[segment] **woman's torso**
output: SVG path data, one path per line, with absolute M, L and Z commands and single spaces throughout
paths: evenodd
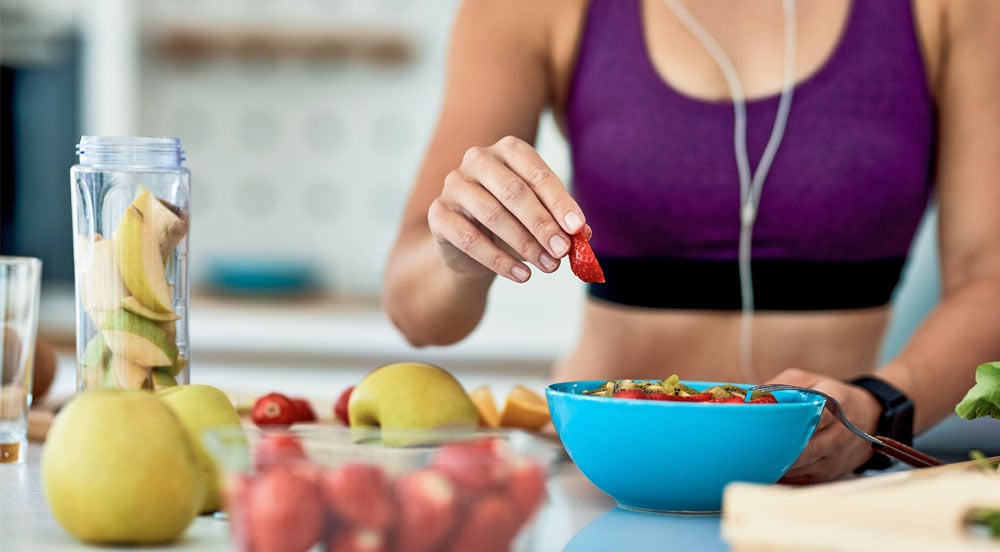
M 689 378 L 744 380 L 739 368 L 740 312 L 636 308 L 592 300 L 586 305 L 579 346 L 556 365 L 552 379 L 574 379 L 580 377 L 656 377 L 675 371 Z M 774 311 L 757 314 L 754 325 L 753 364 L 760 380 L 792 366 L 842 377 L 874 369 L 888 316 L 886 306 L 840 310 L 825 310 L 796 314 Z M 763 113 L 765 131 L 770 131 L 776 97 L 781 81 L 781 2 L 751 3 L 710 2 L 686 3 L 691 11 L 731 55 L 747 94 L 749 117 Z M 640 10 L 645 38 L 646 89 L 673 96 L 672 101 L 716 118 L 728 108 L 730 130 L 732 121 L 728 87 L 703 46 L 687 33 L 660 0 L 641 0 Z M 839 76 L 833 70 L 851 44 L 843 43 L 859 25 L 850 1 L 820 2 L 798 1 L 797 77 L 799 100 L 791 109 L 809 113 L 809 101 L 818 102 Z M 578 70 L 577 53 L 589 45 L 581 44 L 588 7 L 586 1 L 563 2 L 566 12 L 553 29 L 554 102 L 565 130 L 568 116 L 572 127 L 572 86 Z M 896 224 L 907 226 L 894 234 L 897 243 L 882 243 L 874 248 L 877 254 L 905 252 L 928 192 L 926 188 L 906 191 L 901 200 L 910 204 Z M 925 52 L 936 52 L 938 41 L 934 4 L 917 2 L 912 18 L 917 24 L 909 39 Z M 731 142 L 693 148 L 727 156 L 732 173 L 732 204 L 739 205 Z M 726 257 L 726 247 L 735 247 L 735 233 L 718 240 L 717 256 Z M 928 88 L 936 72 L 935 56 L 925 54 Z M 774 182 L 789 181 L 776 160 Z M 712 254 L 711 247 L 697 246 L 684 254 Z M 762 146 L 751 145 L 750 160 L 754 166 Z M 594 242 L 600 256 L 601 227 L 596 225 Z M 767 233 L 765 225 L 763 248 L 754 250 L 756 255 L 766 255 Z M 605 243 L 609 250 L 623 247 L 612 239 Z M 768 197 L 765 191 L 760 212 L 764 215 Z M 833 252 L 834 259 L 852 252 Z M 759 8 L 762 12 L 738 11 Z M 628 236 L 617 236 L 625 244 Z M 684 247 L 683 241 L 670 247 Z M 900 200 L 889 196 L 887 202 Z

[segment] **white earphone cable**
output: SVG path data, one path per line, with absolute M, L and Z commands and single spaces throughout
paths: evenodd
M 746 140 L 747 118 L 744 93 L 741 82 L 733 64 L 715 39 L 690 13 L 679 0 L 665 0 L 666 4 L 686 28 L 704 45 L 724 75 L 731 94 L 734 111 L 734 150 L 740 184 L 740 227 L 738 253 L 741 295 L 740 368 L 746 383 L 755 383 L 759 380 L 752 362 L 752 344 L 754 303 L 751 267 L 752 237 L 753 226 L 756 220 L 763 185 L 784 135 L 792 99 L 795 79 L 796 27 L 795 0 L 783 0 L 784 32 L 784 52 L 783 85 L 772 131 L 756 170 L 751 175 Z

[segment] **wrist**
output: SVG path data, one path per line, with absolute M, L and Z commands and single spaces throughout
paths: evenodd
M 871 374 L 853 379 L 849 383 L 867 392 L 877 405 L 879 414 L 875 426 L 874 435 L 888 437 L 905 444 L 912 445 L 914 428 L 914 405 L 906 395 L 892 384 Z M 885 469 L 891 465 L 889 458 L 879 453 L 873 453 L 871 458 L 855 470 L 856 474 L 873 469 L 879 470 Z

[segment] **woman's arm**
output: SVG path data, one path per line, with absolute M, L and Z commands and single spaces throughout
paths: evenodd
M 974 381 L 975 368 L 979 363 L 1000 359 L 1000 2 L 987 0 L 942 3 L 943 38 L 941 52 L 930 52 L 937 76 L 932 85 L 939 110 L 939 143 L 936 175 L 942 279 L 942 299 L 914 333 L 899 355 L 880 370 L 877 375 L 905 393 L 915 405 L 915 434 L 924 431 L 950 414 Z M 792 483 L 810 483 L 837 478 L 849 473 L 871 455 L 871 447 L 825 415 L 809 445 L 783 480 Z M 850 419 L 867 432 L 875 432 L 881 407 L 866 390 L 817 374 L 793 369 L 778 375 L 775 381 L 817 388 L 838 397 Z
M 571 225 L 554 219 L 579 210 L 557 178 L 528 144 L 533 142 L 541 113 L 551 102 L 551 64 L 548 55 L 552 3 L 533 0 L 465 0 L 458 11 L 451 42 L 444 102 L 439 121 L 404 213 L 402 224 L 384 273 L 383 302 L 389 317 L 411 343 L 418 345 L 455 343 L 469 334 L 481 320 L 486 304 L 487 293 L 497 273 L 517 282 L 528 278 L 527 262 L 546 272 L 553 272 L 565 251 L 548 245 L 552 237 L 577 231 L 584 221 Z
M 1000 359 L 1000 2 L 989 0 L 949 2 L 944 16 L 945 37 L 936 94 L 939 108 L 939 147 L 937 185 L 942 283 L 942 299 L 898 356 L 879 373 L 907 394 L 916 405 L 915 432 L 924 431 L 950 413 L 974 381 L 974 369 L 979 363 Z

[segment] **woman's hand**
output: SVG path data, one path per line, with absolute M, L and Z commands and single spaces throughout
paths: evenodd
M 845 427 L 825 410 L 817 428 L 807 447 L 790 470 L 786 473 L 780 482 L 794 484 L 809 484 L 837 479 L 847 475 L 870 458 L 872 454 L 871 444 L 860 438 Z M 787 369 L 767 383 L 781 383 L 816 389 L 828 393 L 840 402 L 847 418 L 859 428 L 871 435 L 875 431 L 881 408 L 872 396 L 864 389 L 827 377 L 797 369 Z
M 527 281 L 531 273 L 525 261 L 550 274 L 559 267 L 559 260 L 571 249 L 569 236 L 586 228 L 582 212 L 563 184 L 531 145 L 510 135 L 487 147 L 474 147 L 467 150 L 459 168 L 448 173 L 440 195 L 431 203 L 427 213 L 427 222 L 440 254 L 446 265 L 457 273 L 485 277 L 494 273 L 517 282 Z

